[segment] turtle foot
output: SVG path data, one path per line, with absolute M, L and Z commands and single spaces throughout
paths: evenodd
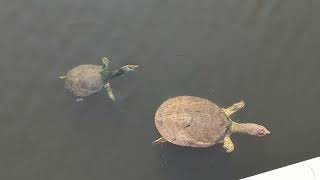
M 166 142 L 168 141 L 162 137 L 160 137 L 160 138 L 152 142 L 153 146 L 154 145 L 160 144 Z
M 77 97 L 76 102 L 82 102 L 83 100 L 83 98 L 78 98 Z
M 234 151 L 234 145 L 230 137 L 231 136 L 227 136 L 224 138 L 223 147 L 226 151 L 228 153 L 230 153 Z
M 59 79 L 65 79 L 67 77 L 65 76 L 59 76 Z
M 226 114 L 228 117 L 230 116 L 244 107 L 244 105 L 245 105 L 243 100 L 239 102 L 234 104 L 226 109 L 223 109 Z

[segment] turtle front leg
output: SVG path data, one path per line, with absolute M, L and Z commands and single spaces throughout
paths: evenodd
M 245 105 L 243 100 L 239 102 L 234 104 L 226 109 L 223 109 L 226 114 L 228 117 L 231 116 L 231 115 L 239 110 L 245 106 L 243 105 Z
M 168 141 L 162 137 L 159 138 L 151 143 L 155 145 L 157 144 L 160 144 Z
M 110 60 L 106 57 L 103 57 L 101 60 L 104 68 L 108 69 L 109 64 Z
M 110 83 L 108 83 L 110 82 L 106 83 L 104 87 L 107 89 L 107 93 L 111 100 L 112 99 L 114 101 L 115 101 L 115 97 L 112 91 L 112 89 Z
M 229 135 L 225 137 L 223 143 L 223 147 L 226 151 L 228 153 L 232 153 L 230 152 L 234 151 L 234 145 L 230 137 L 230 135 Z

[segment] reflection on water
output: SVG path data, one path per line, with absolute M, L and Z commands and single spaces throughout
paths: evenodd
M 319 23 L 317 19 L 319 3 L 315 1 L 280 1 L 276 0 L 256 1 L 198 1 L 114 0 L 72 1 L 2 0 L 0 4 L 0 50 L 1 54 L 0 69 L 2 86 L 1 91 L 0 152 L 0 179 L 55 179 L 59 180 L 104 179 L 236 179 L 314 157 L 319 156 L 320 146 L 316 143 L 319 138 L 317 107 L 320 87 L 319 80 Z M 193 95 L 213 100 L 222 107 L 226 107 L 244 98 L 247 106 L 232 119 L 241 122 L 254 122 L 265 125 L 272 131 L 271 135 L 261 139 L 239 135 L 233 135 L 236 151 L 228 156 L 219 145 L 204 149 L 183 148 L 167 144 L 156 147 L 151 146 L 151 142 L 159 136 L 154 125 L 154 112 L 164 100 L 177 95 Z M 115 95 L 122 100 L 113 104 L 102 92 L 94 95 L 82 102 L 76 102 L 74 97 L 63 88 L 63 83 L 57 77 L 76 65 L 83 64 L 98 64 L 103 56 L 112 57 L 112 67 L 133 63 L 144 66 L 142 70 L 129 76 L 119 78 L 111 82 Z

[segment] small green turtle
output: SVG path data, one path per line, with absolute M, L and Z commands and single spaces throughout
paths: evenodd
M 114 70 L 109 70 L 109 59 L 103 56 L 102 61 L 102 65 L 94 65 L 90 64 L 80 65 L 71 69 L 65 76 L 58 77 L 65 80 L 65 88 L 71 92 L 71 93 L 77 97 L 77 101 L 83 101 L 82 97 L 88 96 L 94 93 L 101 91 L 103 87 L 106 88 L 109 97 L 115 102 L 115 97 L 112 91 L 111 85 L 110 84 L 110 80 L 116 77 L 120 76 L 129 72 L 135 71 L 135 68 L 140 67 L 137 65 L 133 65 L 131 64 L 123 66 Z
M 217 105 L 210 101 L 202 98 L 190 96 L 179 96 L 170 99 L 161 104 L 155 115 L 155 124 L 162 137 L 152 143 L 157 144 L 167 142 L 182 146 L 197 147 L 208 147 L 221 142 L 228 153 L 232 152 L 234 149 L 233 143 L 230 137 L 232 133 L 243 133 L 260 137 L 271 133 L 266 128 L 260 125 L 251 123 L 239 123 L 233 122 L 230 118 L 231 115 L 245 106 L 243 101 L 234 104 L 226 109 L 218 107 Z

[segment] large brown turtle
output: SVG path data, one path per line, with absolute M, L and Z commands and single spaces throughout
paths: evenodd
M 190 96 L 178 96 L 170 99 L 161 104 L 155 115 L 155 124 L 162 137 L 153 142 L 154 144 L 162 143 L 167 141 L 176 145 L 194 147 L 208 147 L 218 143 L 223 143 L 223 146 L 229 154 L 235 149 L 230 137 L 232 133 L 242 133 L 257 136 L 264 136 L 271 133 L 266 128 L 260 125 L 251 123 L 239 123 L 233 122 L 230 118 L 231 115 L 245 106 L 243 101 L 234 104 L 226 109 L 218 107 L 217 105 L 210 101 L 202 98 Z
M 110 98 L 114 101 L 115 97 L 113 94 L 110 83 L 109 81 L 114 78 L 127 73 L 136 70 L 134 69 L 140 66 L 136 65 L 125 65 L 121 67 L 114 70 L 109 70 L 109 61 L 106 57 L 102 57 L 102 65 L 94 65 L 90 64 L 80 65 L 71 69 L 65 76 L 60 76 L 59 79 L 65 79 L 65 88 L 69 90 L 71 93 L 77 97 L 77 101 L 82 101 L 82 97 L 88 96 L 94 93 L 98 92 L 104 87 L 105 87 Z

